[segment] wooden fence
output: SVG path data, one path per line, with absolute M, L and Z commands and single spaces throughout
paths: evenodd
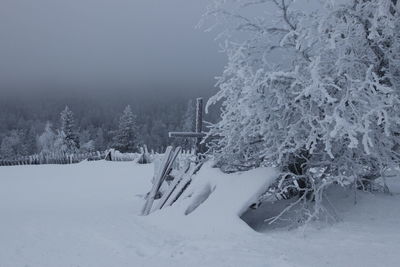
M 99 152 L 101 151 L 93 152 L 72 154 L 62 153 L 44 153 L 36 154 L 28 156 L 23 156 L 10 159 L 0 159 L 0 166 L 32 165 L 53 164 L 69 164 L 78 163 L 84 160 L 93 161 L 102 160 L 104 159 L 110 161 L 135 161 L 139 163 L 147 163 L 152 162 L 160 156 L 158 155 L 164 155 L 162 154 L 152 152 L 148 154 L 147 149 L 141 151 L 143 153 L 122 153 L 116 150 L 110 149 L 105 151 Z M 181 151 L 179 158 L 186 158 L 193 154 L 193 151 Z
M 203 163 L 203 162 L 197 160 L 196 153 L 193 151 L 182 151 L 181 147 L 174 148 L 169 146 L 164 154 L 157 154 L 154 160 L 155 173 L 153 179 L 153 185 L 146 197 L 146 201 L 142 211 L 142 215 L 148 215 L 153 210 L 161 209 L 165 206 L 171 206 L 176 201 L 191 182 L 193 175 L 199 170 Z M 160 191 L 163 183 L 167 189 L 162 192 Z
M 98 152 L 79 153 L 75 154 L 59 153 L 44 153 L 27 156 L 23 156 L 14 158 L 15 159 L 10 159 L 0 160 L 0 166 L 30 165 L 53 164 L 67 164 L 78 163 L 84 160 L 92 161 L 105 159 L 106 151 L 101 152 L 97 151 Z

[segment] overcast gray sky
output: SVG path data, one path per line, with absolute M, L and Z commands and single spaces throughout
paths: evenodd
M 65 90 L 69 89 L 86 90 L 113 90 L 126 89 L 143 92 L 151 90 L 210 90 L 215 81 L 214 76 L 219 75 L 224 64 L 224 55 L 218 53 L 218 45 L 213 39 L 214 35 L 195 28 L 208 2 L 204 0 L 0 0 L 0 91 L 15 90 L 33 91 L 38 89 Z

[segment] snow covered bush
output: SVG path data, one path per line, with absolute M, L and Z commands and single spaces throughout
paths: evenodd
M 57 152 L 57 148 L 55 146 L 57 136 L 53 130 L 50 122 L 47 122 L 45 126 L 44 132 L 39 136 L 37 142 L 40 153 L 47 154 L 49 154 Z
M 291 195 L 295 192 L 300 194 L 302 201 L 308 197 L 315 200 L 314 215 L 320 212 L 324 189 L 333 183 L 362 186 L 381 175 L 385 168 L 399 164 L 400 140 L 400 0 L 354 0 L 341 4 L 329 2 L 323 4 L 319 1 L 265 0 L 239 0 L 235 1 L 218 1 L 207 11 L 207 17 L 212 16 L 217 20 L 213 27 L 223 27 L 221 38 L 225 40 L 224 50 L 228 57 L 228 63 L 218 82 L 220 91 L 210 99 L 207 106 L 222 101 L 222 120 L 212 127 L 210 134 L 222 136 L 211 147 L 219 165 L 227 170 L 234 171 L 262 165 L 279 167 L 282 173 L 276 187 L 280 195 Z
M 92 138 L 91 133 L 89 130 L 82 130 L 84 131 L 80 131 L 79 135 L 80 147 L 80 152 L 86 153 L 95 151 L 95 142 Z
M 23 142 L 23 138 L 24 136 L 22 131 L 20 130 L 13 130 L 8 135 L 3 138 L 1 143 L 0 146 L 0 157 L 6 159 L 11 159 L 17 157 L 17 156 L 26 155 L 26 148 Z

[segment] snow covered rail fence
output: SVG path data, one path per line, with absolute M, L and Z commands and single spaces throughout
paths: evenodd
M 210 231 L 217 232 L 231 231 L 236 228 L 238 232 L 243 230 L 248 231 L 252 231 L 248 225 L 240 218 L 249 208 L 276 180 L 278 176 L 278 172 L 273 168 L 266 168 L 264 167 L 242 172 L 228 174 L 223 172 L 217 168 L 212 168 L 213 164 L 210 160 L 199 165 L 191 165 L 188 171 L 172 180 L 166 189 L 161 187 L 161 197 L 154 200 L 152 212 L 148 217 L 148 222 L 156 224 L 160 227 L 165 227 L 167 231 L 174 230 L 181 233 L 190 235 L 197 231 L 202 233 Z M 158 224 L 162 221 L 162 225 Z
M 170 146 L 167 148 L 161 164 L 155 171 L 152 188 L 148 194 L 147 199 L 144 206 L 142 211 L 142 215 L 148 215 L 151 211 L 153 204 L 154 200 L 156 199 L 160 189 L 163 183 L 171 172 L 175 161 L 177 157 L 181 150 L 180 146 L 174 149 Z
M 132 161 L 138 158 L 139 157 L 137 153 L 122 153 L 119 151 L 114 149 L 110 149 L 106 152 L 106 156 L 105 159 L 109 161 Z
M 134 161 L 140 164 L 145 164 L 150 163 L 153 161 L 154 157 L 154 153 L 150 153 L 148 152 L 146 147 L 142 148 L 141 149 L 141 153 L 122 153 L 119 151 L 114 149 L 110 149 L 106 151 L 105 156 L 105 160 L 112 161 Z
M 144 145 L 144 146 L 140 148 L 141 154 L 137 160 L 136 162 L 140 164 L 147 164 L 152 162 L 153 160 L 153 156 L 151 152 L 150 154 L 146 145 Z
M 142 210 L 142 215 L 147 215 L 152 212 L 174 204 L 180 197 L 190 183 L 191 183 L 192 177 L 201 167 L 204 161 L 199 161 L 197 155 L 192 151 L 182 151 L 181 147 L 176 147 L 175 149 L 170 145 L 161 159 L 161 157 L 155 157 L 154 164 L 154 169 L 153 186 L 146 196 L 146 201 Z
M 279 175 L 277 171 L 273 168 L 258 168 L 250 171 L 231 174 L 226 174 L 216 168 L 212 168 L 212 162 L 205 159 L 199 162 L 194 154 L 181 155 L 179 146 L 175 149 L 168 147 L 160 163 L 158 158 L 154 161 L 155 165 L 155 171 L 152 188 L 146 195 L 145 203 L 141 214 L 146 215 L 153 214 L 149 217 L 165 216 L 160 214 L 172 213 L 179 216 L 195 218 L 190 214 L 203 214 L 199 216 L 209 216 L 219 218 L 217 224 L 223 224 L 222 222 L 229 224 L 229 220 L 235 221 L 256 202 L 259 198 L 275 181 Z M 204 221 L 204 219 L 198 218 L 199 221 Z M 178 159 L 180 155 L 183 159 Z M 202 212 L 198 211 L 199 207 Z M 216 216 L 220 213 L 224 214 Z
M 63 152 L 57 153 L 44 153 L 27 156 L 18 157 L 10 159 L 6 159 L 0 160 L 0 166 L 30 165 L 53 164 L 69 164 L 78 163 L 84 160 L 93 161 L 97 160 L 101 160 L 105 158 L 105 152 L 101 152 L 97 151 L 97 152 L 78 153 L 74 154 L 62 153 Z

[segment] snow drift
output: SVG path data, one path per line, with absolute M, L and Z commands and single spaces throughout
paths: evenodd
M 194 233 L 197 231 L 203 233 L 206 231 L 219 232 L 237 232 L 249 230 L 248 225 L 239 218 L 275 180 L 277 176 L 277 172 L 272 168 L 259 168 L 248 171 L 231 174 L 225 174 L 216 168 L 212 168 L 212 162 L 207 162 L 193 178 L 192 182 L 177 201 L 170 207 L 155 211 L 149 216 L 148 220 L 154 224 L 159 224 L 163 227 L 188 234 Z

